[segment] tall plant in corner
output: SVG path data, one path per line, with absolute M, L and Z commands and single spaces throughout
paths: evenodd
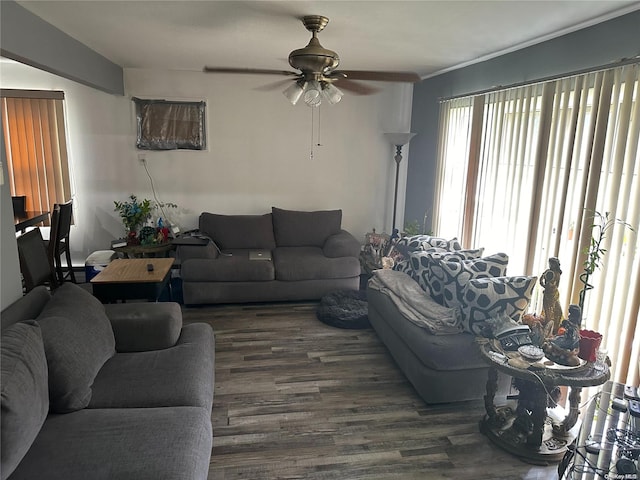
M 582 311 L 584 311 L 584 304 L 586 293 L 595 287 L 589 283 L 591 276 L 601 265 L 607 250 L 601 247 L 606 236 L 607 232 L 617 224 L 621 224 L 633 231 L 632 225 L 619 219 L 611 219 L 609 212 L 605 212 L 604 215 L 597 211 L 594 211 L 592 228 L 592 235 L 590 245 L 582 251 L 586 256 L 583 266 L 585 271 L 579 277 L 580 281 L 584 284 L 579 294 L 579 305 Z

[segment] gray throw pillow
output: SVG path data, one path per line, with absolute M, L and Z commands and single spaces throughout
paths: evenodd
M 29 449 L 41 428 L 47 416 L 49 405 L 47 366 L 40 329 L 35 321 L 13 324 L 2 331 L 0 360 L 1 370 L 0 376 L 1 394 L 0 416 L 1 420 L 0 441 L 1 479 L 6 479 L 15 469 Z
M 222 250 L 233 249 L 271 249 L 275 248 L 272 214 L 256 215 L 222 215 L 205 212 L 200 215 L 199 222 L 199 228 L 202 233 L 210 237 Z
M 284 210 L 272 206 L 273 224 L 276 243 L 278 247 L 313 246 L 318 247 L 322 247 L 329 236 L 339 233 L 341 229 L 342 210 L 312 211 L 312 212 Z
M 65 283 L 55 293 L 37 319 L 40 326 L 48 365 L 50 410 L 55 413 L 65 413 L 81 409 L 87 406 L 91 398 L 91 386 L 98 372 L 104 363 L 115 354 L 115 341 L 113 331 L 103 305 L 93 296 L 75 284 Z

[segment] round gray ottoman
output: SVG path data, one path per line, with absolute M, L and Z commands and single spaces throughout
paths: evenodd
M 321 300 L 316 312 L 318 319 L 324 323 L 335 327 L 347 329 L 364 329 L 370 327 L 368 316 L 368 306 L 366 298 L 366 292 L 359 290 L 340 290 L 325 295 Z

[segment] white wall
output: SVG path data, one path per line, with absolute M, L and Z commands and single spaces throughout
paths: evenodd
M 4 137 L 3 131 L 0 135 L 0 153 L 2 173 L 2 181 L 0 181 L 0 217 L 2 220 L 2 225 L 0 239 L 0 262 L 2 274 L 0 277 L 0 311 L 22 296 L 22 287 L 20 275 L 17 246 L 15 241 L 14 226 L 12 222 L 12 205 L 9 184 L 7 178 L 7 170 L 5 154 Z
M 409 127 L 413 86 L 403 84 L 379 84 L 380 92 L 371 96 L 346 95 L 339 104 L 320 108 L 320 147 L 314 147 L 314 160 L 310 159 L 312 109 L 303 105 L 291 106 L 281 93 L 285 86 L 269 91 L 256 89 L 281 79 L 269 76 L 215 75 L 196 72 L 125 69 L 125 97 L 113 96 L 23 65 L 2 63 L 0 73 L 3 88 L 61 89 L 65 91 L 70 161 L 72 168 L 76 224 L 72 230 L 71 243 L 74 258 L 80 261 L 93 251 L 107 248 L 111 239 L 123 235 L 123 228 L 113 208 L 113 200 L 124 200 L 132 193 L 152 199 L 150 183 L 135 148 L 134 106 L 131 97 L 207 101 L 208 150 L 204 152 L 181 151 L 144 152 L 160 201 L 176 203 L 181 207 L 173 219 L 182 229 L 195 228 L 200 211 L 234 214 L 267 213 L 272 206 L 304 210 L 342 208 L 344 226 L 360 239 L 372 228 L 388 231 L 391 223 L 395 168 L 393 147 L 386 142 L 383 131 L 407 131 Z M 401 225 L 406 167 L 405 161 L 401 173 L 398 220 Z

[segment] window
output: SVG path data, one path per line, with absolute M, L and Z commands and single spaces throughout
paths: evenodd
M 25 210 L 52 211 L 54 203 L 63 203 L 71 199 L 70 181 L 67 154 L 64 114 L 64 93 L 56 91 L 6 90 L 2 89 L 0 95 L 10 190 L 12 196 L 26 196 Z
M 502 251 L 510 254 L 509 273 L 538 275 L 546 269 L 549 257 L 559 257 L 563 272 L 560 288 L 565 313 L 570 303 L 577 303 L 582 284 L 579 279 L 586 256 L 583 252 L 591 240 L 594 211 L 631 223 L 633 231 L 617 224 L 606 236 L 603 248 L 607 250 L 602 266 L 592 277 L 595 288 L 587 294 L 583 316 L 586 327 L 603 333 L 603 347 L 607 349 L 614 366 L 613 380 L 635 384 L 639 382 L 640 330 L 638 323 L 640 288 L 640 104 L 638 97 L 640 66 L 635 64 L 552 81 L 442 102 L 441 106 L 438 179 L 434 212 L 435 230 L 440 235 L 461 236 L 465 247 L 484 246 L 487 253 Z M 530 307 L 540 313 L 540 287 Z

